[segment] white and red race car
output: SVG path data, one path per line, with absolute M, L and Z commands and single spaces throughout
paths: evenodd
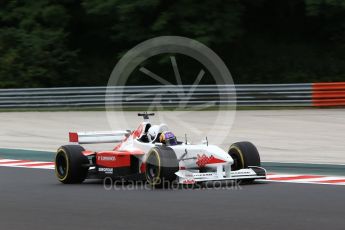
M 249 142 L 239 142 L 232 144 L 227 152 L 214 145 L 209 145 L 207 140 L 202 144 L 193 145 L 186 141 L 182 142 L 177 140 L 165 124 L 153 125 L 149 122 L 149 117 L 155 114 L 139 113 L 138 116 L 142 116 L 144 120 L 135 131 L 86 132 L 70 132 L 69 137 L 71 144 L 62 146 L 57 151 L 55 162 L 55 172 L 57 177 L 60 182 L 68 184 L 73 183 L 80 183 L 87 179 L 91 179 L 98 178 L 103 179 L 108 177 L 114 179 L 128 179 L 133 178 L 146 180 L 150 185 L 158 187 L 167 183 L 171 183 L 176 181 L 181 184 L 192 184 L 200 182 L 231 180 L 252 181 L 266 178 L 266 170 L 261 167 L 260 156 L 255 146 Z M 117 143 L 114 149 L 109 151 L 99 151 L 97 152 L 83 149 L 79 144 L 92 144 L 95 143 Z

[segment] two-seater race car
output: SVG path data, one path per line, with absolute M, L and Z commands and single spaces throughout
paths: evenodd
M 150 185 L 158 187 L 166 183 L 177 182 L 181 184 L 194 184 L 199 182 L 233 180 L 250 181 L 266 178 L 266 170 L 260 166 L 260 156 L 255 146 L 249 142 L 238 142 L 231 145 L 227 152 L 222 149 L 205 141 L 201 144 L 190 144 L 187 140 L 178 141 L 174 135 L 165 124 L 156 125 L 150 124 L 149 117 L 154 113 L 139 113 L 138 116 L 143 116 L 144 120 L 136 130 L 101 132 L 69 132 L 69 138 L 70 144 L 62 146 L 57 150 L 55 161 L 55 172 L 59 181 L 66 184 L 75 183 L 80 183 L 89 178 L 92 179 L 96 178 L 103 179 L 109 177 L 113 179 L 133 178 L 146 180 Z M 113 150 L 101 151 L 94 151 L 86 150 L 78 144 L 92 144 L 94 143 L 118 143 Z

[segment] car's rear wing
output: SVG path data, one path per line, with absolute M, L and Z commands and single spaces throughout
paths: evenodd
M 86 144 L 107 143 L 112 143 L 121 142 L 126 136 L 130 134 L 129 130 L 125 131 L 107 131 L 87 132 L 70 132 L 69 135 L 69 141 L 72 143 Z

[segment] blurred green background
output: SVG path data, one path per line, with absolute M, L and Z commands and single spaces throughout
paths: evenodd
M 14 0 L 0 0 L 0 88 L 27 87 L 86 86 L 106 85 L 111 71 L 121 56 L 133 46 L 147 39 L 163 35 L 173 35 L 184 36 L 195 39 L 209 46 L 224 60 L 233 76 L 235 83 L 289 83 L 331 81 L 345 81 L 345 1 L 341 0 L 189 0 Z M 138 79 L 133 81 L 137 84 L 146 84 Z

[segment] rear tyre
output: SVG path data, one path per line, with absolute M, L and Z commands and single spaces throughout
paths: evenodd
M 256 147 L 250 142 L 238 142 L 231 145 L 229 150 L 228 152 L 234 161 L 231 170 L 234 171 L 242 169 L 247 168 L 250 166 L 261 166 L 261 162 L 259 153 Z M 248 183 L 250 183 L 254 181 L 254 179 L 249 179 L 247 180 L 241 180 L 241 182 Z
M 159 188 L 171 186 L 174 181 L 175 181 L 177 177 L 175 173 L 178 171 L 178 166 L 179 166 L 177 158 L 175 153 L 172 148 L 164 146 L 158 146 L 154 147 L 149 151 L 146 163 L 146 171 L 145 169 L 146 180 L 151 186 Z
M 55 173 L 59 181 L 66 184 L 81 183 L 86 179 L 88 172 L 89 159 L 81 153 L 86 149 L 78 145 L 66 145 L 60 147 L 57 152 L 55 159 Z

